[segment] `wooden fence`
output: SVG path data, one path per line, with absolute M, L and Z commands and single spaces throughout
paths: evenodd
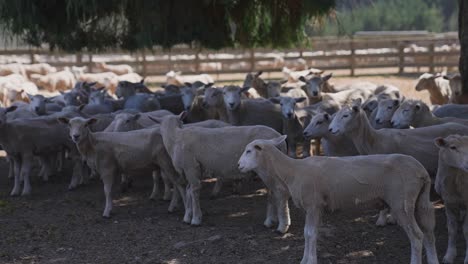
M 395 68 L 401 75 L 408 67 L 428 67 L 429 71 L 433 72 L 438 68 L 457 67 L 459 55 L 458 36 L 454 32 L 441 34 L 399 35 L 378 35 L 374 34 L 350 37 L 311 37 L 309 46 L 292 49 L 224 49 L 216 51 L 211 50 L 193 49 L 186 47 L 177 47 L 167 51 L 158 48 L 130 53 L 119 51 L 111 51 L 97 54 L 87 53 L 70 54 L 42 49 L 27 48 L 23 49 L 8 49 L 0 50 L 0 57 L 5 61 L 21 60 L 25 63 L 46 62 L 58 67 L 73 66 L 88 66 L 90 71 L 95 71 L 95 62 L 106 61 L 111 64 L 129 64 L 144 76 L 161 76 L 170 70 L 181 71 L 185 74 L 195 74 L 200 73 L 219 74 L 242 73 L 259 70 L 266 72 L 278 72 L 286 64 L 302 59 L 306 61 L 308 66 L 325 70 L 348 70 L 351 76 L 357 75 L 356 71 L 360 69 Z

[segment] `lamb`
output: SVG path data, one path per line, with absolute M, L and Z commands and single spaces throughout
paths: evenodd
M 439 166 L 435 182 L 435 190 L 441 196 L 444 201 L 446 217 L 447 217 L 448 241 L 448 245 L 446 253 L 443 259 L 443 263 L 453 263 L 457 255 L 456 238 L 459 231 L 458 226 L 460 220 L 463 220 L 463 230 L 465 241 L 467 242 L 466 249 L 468 253 L 468 217 L 466 217 L 466 209 L 468 205 L 468 195 L 466 191 L 468 184 L 468 169 L 467 154 L 468 150 L 467 146 L 468 138 L 467 136 L 452 135 L 444 138 L 440 137 L 435 139 L 435 143 L 439 148 Z M 464 264 L 468 263 L 468 254 L 465 254 Z
M 186 208 L 183 221 L 192 225 L 200 225 L 202 221 L 202 214 L 199 200 L 201 185 L 201 179 L 203 170 L 208 170 L 218 177 L 223 179 L 228 178 L 243 177 L 247 175 L 239 173 L 237 166 L 237 162 L 241 154 L 244 147 L 252 140 L 262 138 L 266 139 L 278 137 L 279 133 L 270 128 L 262 126 L 232 127 L 215 128 L 187 127 L 182 127 L 181 116 L 165 116 L 161 124 L 161 132 L 163 139 L 164 145 L 172 159 L 174 167 L 179 174 L 184 176 L 188 183 L 186 201 Z M 271 227 L 276 217 L 273 212 L 278 212 L 279 222 L 278 231 L 285 233 L 290 225 L 288 205 L 287 201 L 289 197 L 286 192 L 282 191 L 275 187 L 274 181 L 264 181 L 268 188 L 273 187 L 272 192 L 275 197 L 276 203 L 273 204 L 273 199 L 269 199 L 267 218 L 264 224 Z M 280 149 L 285 150 L 285 145 L 283 144 Z
M 209 109 L 213 111 L 214 111 L 216 119 L 218 119 L 224 122 L 229 122 L 229 120 L 227 110 L 224 104 L 223 93 L 223 89 L 211 87 L 209 87 L 204 90 L 203 103 L 204 104 L 202 104 L 205 109 Z
M 266 178 L 273 178 L 286 186 L 296 206 L 304 210 L 306 215 L 304 231 L 305 245 L 302 264 L 317 264 L 317 251 L 316 247 L 321 215 L 325 210 L 332 212 L 337 209 L 355 207 L 360 204 L 386 204 L 392 211 L 409 238 L 411 245 L 411 264 L 422 264 L 422 245 L 425 249 L 428 263 L 438 264 L 434 233 L 435 221 L 434 209 L 430 201 L 430 193 L 431 181 L 429 176 L 422 165 L 412 157 L 398 154 L 345 157 L 310 157 L 306 159 L 293 159 L 286 156 L 277 149 L 278 145 L 284 143 L 286 135 L 268 140 L 255 140 L 248 145 L 239 160 L 239 171 L 244 172 L 254 171 L 260 176 Z M 406 168 L 403 172 L 400 167 Z
M 269 98 L 269 96 L 267 88 L 267 83 L 259 76 L 264 72 L 260 71 L 256 73 L 248 73 L 246 76 L 242 87 L 247 87 L 254 88 L 262 98 Z
M 95 82 L 97 87 L 104 87 L 112 93 L 115 93 L 117 88 L 118 82 L 115 81 L 118 77 L 115 73 L 111 72 L 104 72 L 100 73 L 83 73 L 78 76 L 78 80 L 84 82 Z
M 353 143 L 350 138 L 344 135 L 332 135 L 328 128 L 332 120 L 332 116 L 327 113 L 318 113 L 314 115 L 309 124 L 304 130 L 303 134 L 306 139 L 315 138 L 313 139 L 321 138 L 321 143 L 325 156 L 354 156 L 359 154 Z
M 449 85 L 451 90 L 451 95 L 449 99 L 449 103 L 461 103 L 459 102 L 458 101 L 458 96 L 459 98 L 462 94 L 462 87 L 461 76 L 460 74 L 456 74 L 451 76 L 444 75 L 443 78 L 449 81 Z
M 13 74 L 17 74 L 22 76 L 23 78 L 27 79 L 28 76 L 27 75 L 23 64 L 19 63 L 13 63 L 9 64 L 6 64 L 0 65 L 0 76 L 5 76 Z
M 131 66 L 125 64 L 117 65 L 111 65 L 107 64 L 104 62 L 96 62 L 96 67 L 103 72 L 112 72 L 118 75 L 120 75 L 129 74 L 134 72 Z
M 201 96 L 197 96 L 197 88 L 193 87 L 182 87 L 181 90 L 182 99 L 184 106 L 185 111 L 187 112 L 187 116 L 185 120 L 186 122 L 191 123 L 203 121 L 209 119 L 214 119 L 216 115 L 215 110 L 203 107 L 203 102 L 202 104 L 203 99 Z M 212 84 L 209 84 L 198 89 L 202 90 L 211 87 Z
M 417 83 L 415 87 L 416 91 L 428 90 L 430 94 L 430 100 L 432 104 L 437 104 L 442 105 L 448 103 L 452 95 L 452 91 L 450 87 L 449 81 L 443 78 L 441 74 L 436 75 L 428 73 L 423 73 L 419 78 Z
M 283 123 L 281 113 L 281 109 L 271 102 L 263 99 L 249 99 L 241 100 L 241 95 L 247 88 L 241 88 L 237 86 L 225 86 L 223 89 L 223 96 L 228 118 L 230 124 L 237 126 L 241 125 L 264 125 L 272 128 L 281 133 L 283 129 Z
M 454 117 L 464 119 L 468 119 L 468 105 L 448 104 L 444 105 L 442 105 L 432 110 L 433 114 L 438 117 Z
M 75 84 L 75 78 L 71 72 L 67 71 L 58 71 L 60 72 L 50 73 L 46 75 L 31 74 L 31 79 L 38 87 L 42 87 L 50 92 L 59 91 L 64 91 L 72 88 Z
M 374 93 L 378 86 L 376 84 L 369 82 L 358 82 L 350 84 L 337 87 L 333 84 L 329 83 L 330 78 L 332 77 L 332 73 L 322 76 L 314 76 L 308 80 L 302 76 L 298 79 L 306 84 L 305 88 L 307 93 L 310 97 L 314 97 L 321 96 L 321 93 L 334 93 L 341 92 L 347 90 L 357 89 L 370 90 Z
M 446 117 L 440 118 L 433 115 L 428 106 L 423 102 L 419 100 L 405 100 L 402 104 L 394 114 L 391 121 L 394 128 L 409 128 L 410 126 L 418 128 L 419 127 L 424 127 L 431 126 L 448 123 L 457 123 L 463 125 L 468 126 L 468 120 L 452 117 Z
M 300 108 L 300 104 L 305 101 L 306 101 L 307 97 L 299 97 L 297 98 L 286 96 L 282 97 L 276 97 L 270 99 L 273 103 L 281 105 L 283 124 L 282 134 L 287 135 L 288 155 L 291 157 L 296 158 L 297 156 L 296 148 L 298 144 L 302 144 L 302 157 L 306 157 L 310 156 L 310 140 L 305 139 L 303 133 L 304 127 L 308 125 L 308 123 L 303 123 L 297 114 L 296 108 Z
M 195 75 L 191 76 L 183 76 L 182 77 L 181 72 L 177 72 L 171 71 L 166 74 L 166 84 L 170 84 L 178 86 L 182 86 L 186 83 L 193 83 L 197 81 L 199 81 L 205 84 L 214 83 L 213 79 L 210 75 L 206 74 Z
M 141 170 L 160 171 L 170 178 L 176 189 L 176 193 L 182 195 L 182 199 L 185 199 L 182 186 L 184 180 L 173 171 L 170 159 L 164 153 L 164 146 L 161 142 L 160 132 L 158 128 L 116 133 L 112 132 L 101 132 L 93 133 L 87 128 L 97 120 L 95 119 L 85 119 L 78 117 L 70 120 L 65 118 L 58 119 L 62 122 L 68 124 L 69 128 L 69 135 L 90 168 L 99 173 L 104 184 L 104 191 L 106 199 L 103 217 L 109 218 L 112 210 L 112 187 L 115 175 L 118 174 L 132 172 Z M 173 211 L 178 201 L 174 198 L 169 207 L 169 211 Z
M 358 100 L 351 106 L 346 106 L 338 112 L 328 128 L 332 134 L 341 135 L 345 134 L 351 138 L 360 155 L 385 154 L 399 153 L 411 156 L 418 160 L 426 169 L 431 176 L 435 176 L 437 169 L 438 152 L 432 141 L 434 138 L 454 134 L 468 135 L 468 127 L 452 123 L 424 128 L 410 129 L 384 129 L 376 130 L 371 127 L 366 115 L 360 107 L 360 101 Z

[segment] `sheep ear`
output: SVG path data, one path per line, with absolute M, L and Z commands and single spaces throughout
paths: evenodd
M 448 146 L 447 145 L 447 143 L 444 138 L 440 137 L 436 138 L 434 141 L 436 146 L 440 147 L 440 148 Z
M 250 88 L 251 87 L 244 87 L 240 89 L 240 92 L 241 94 L 248 91 Z
M 301 76 L 300 75 L 299 80 L 305 83 L 307 83 L 307 79 L 303 76 Z
M 442 77 L 446 80 L 450 80 L 452 78 L 450 77 L 446 75 L 445 75 Z
M 83 104 L 78 107 L 78 111 L 81 112 L 84 108 L 86 105 L 87 104 Z
M 16 110 L 17 108 L 17 106 L 13 105 L 15 106 L 11 106 L 5 109 L 5 113 L 11 112 Z
M 97 122 L 98 120 L 96 118 L 93 118 L 89 119 L 86 123 L 87 126 L 91 125 Z
M 56 119 L 61 123 L 65 124 L 69 124 L 69 119 L 64 117 L 61 117 Z
M 204 88 L 208 88 L 213 86 L 215 84 L 213 83 L 207 83 L 209 84 L 205 84 L 204 87 Z
M 395 106 L 398 106 L 400 102 L 399 100 L 395 99 L 393 102 L 394 107 Z
M 331 78 L 333 74 L 331 73 L 327 75 L 325 75 L 322 79 L 323 81 L 327 81 Z
M 259 77 L 263 72 L 264 71 L 258 71 L 255 75 L 255 77 Z
M 274 103 L 275 104 L 279 104 L 280 102 L 280 98 L 278 97 L 271 97 L 273 98 L 269 98 L 270 102 Z
M 182 121 L 188 116 L 188 112 L 186 111 L 181 112 L 178 116 L 180 118 L 178 119 Z
M 133 120 L 137 120 L 142 116 L 140 115 L 142 114 L 138 113 L 133 116 Z
M 325 113 L 324 116 L 325 120 L 330 120 L 330 117 L 328 113 Z
M 282 135 L 282 136 L 272 139 L 271 140 L 272 144 L 276 146 L 278 146 L 286 140 L 287 136 L 288 135 Z
M 262 147 L 258 145 L 254 145 L 254 148 L 259 151 L 263 150 L 262 149 Z
M 140 82 L 140 84 L 144 84 L 145 78 L 142 78 Z
M 301 98 L 295 98 L 296 103 L 299 103 L 303 102 L 308 98 L 304 97 L 299 97 Z

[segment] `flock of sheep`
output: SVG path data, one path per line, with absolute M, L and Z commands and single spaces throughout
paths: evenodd
M 452 264 L 456 256 L 456 237 L 459 219 L 463 219 L 464 236 L 468 242 L 468 220 L 465 216 L 468 197 L 466 190 L 468 184 L 468 106 L 455 104 L 461 93 L 460 75 L 424 74 L 417 81 L 416 90 L 429 90 L 433 107 L 421 101 L 403 98 L 397 86 L 359 81 L 342 86 L 332 85 L 331 76 L 317 69 L 298 71 L 284 69 L 284 81 L 266 81 L 261 78 L 262 72 L 248 73 L 242 86 L 232 85 L 217 88 L 208 74 L 188 77 L 172 71 L 168 73 L 164 90 L 152 91 L 145 86 L 144 81 L 126 65 L 108 65 L 104 63 L 99 65 L 103 73 L 85 73 L 84 69 L 75 67 L 59 71 L 47 64 L 26 65 L 12 64 L 0 66 L 0 84 L 3 106 L 0 110 L 0 144 L 6 152 L 9 163 L 9 177 L 15 179 L 11 196 L 31 194 L 30 176 L 33 166 L 40 166 L 39 175 L 44 181 L 63 169 L 65 161 L 73 165 L 73 172 L 68 189 L 73 189 L 97 176 L 104 182 L 105 204 L 103 216 L 110 217 L 112 209 L 112 190 L 117 174 L 123 187 L 128 187 L 134 174 L 151 174 L 153 178 L 152 200 L 161 195 L 170 202 L 168 210 L 173 213 L 181 205 L 184 210 L 183 222 L 196 226 L 202 224 L 200 193 L 203 178 L 217 178 L 212 194 L 216 196 L 224 184 L 248 177 L 259 176 L 268 190 L 265 226 L 285 234 L 291 223 L 288 204 L 289 197 L 306 214 L 303 264 L 317 263 L 317 235 L 322 213 L 361 204 L 372 204 L 381 210 L 376 225 L 382 226 L 395 221 L 404 229 L 411 243 L 411 264 L 422 263 L 422 247 L 426 249 L 427 263 L 438 263 L 434 233 L 435 222 L 434 209 L 429 197 L 432 185 L 444 200 L 450 241 L 443 262 Z M 38 87 L 51 91 L 60 90 L 60 95 L 48 97 L 38 94 Z

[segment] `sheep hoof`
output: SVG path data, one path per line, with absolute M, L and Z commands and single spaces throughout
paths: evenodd
M 387 222 L 385 219 L 383 219 L 379 218 L 376 222 L 375 225 L 379 227 L 383 227 L 386 226 Z
M 448 251 L 448 254 L 445 255 L 442 261 L 442 263 L 447 264 L 452 264 L 455 258 L 456 254 L 457 253 L 453 254 L 453 252 L 450 252 L 450 255 Z
M 18 196 L 19 194 L 19 190 L 13 190 L 10 194 L 10 196 Z
M 287 226 L 283 227 L 278 227 L 274 232 L 278 234 L 282 234 L 281 235 L 286 233 L 288 231 L 289 227 L 290 226 Z
M 274 221 L 270 219 L 266 219 L 264 222 L 264 226 L 267 228 L 271 228 L 275 225 L 275 221 Z
M 26 196 L 30 195 L 31 191 L 29 190 L 23 190 L 23 193 L 22 191 L 21 196 Z
M 102 217 L 105 219 L 110 219 L 111 218 L 110 214 L 106 215 L 107 214 L 103 214 Z

